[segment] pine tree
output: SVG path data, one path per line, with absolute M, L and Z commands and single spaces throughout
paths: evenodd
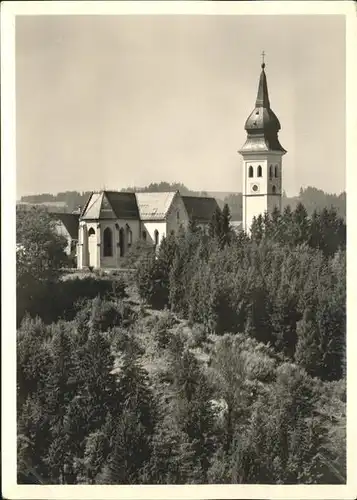
M 213 415 L 210 404 L 210 400 L 212 392 L 195 356 L 190 351 L 185 350 L 180 358 L 177 357 L 173 359 L 171 366 L 174 376 L 173 388 L 177 396 L 174 405 L 174 412 L 173 417 L 179 430 L 185 434 L 187 443 L 180 453 L 184 453 L 186 463 L 188 459 L 186 453 L 192 454 L 192 463 L 196 463 L 203 483 L 206 476 L 209 464 L 209 459 L 213 450 L 212 445 Z
M 258 244 L 260 243 L 264 236 L 264 222 L 263 217 L 260 213 L 257 217 L 254 217 L 252 222 L 251 229 L 251 240 L 257 243 Z
M 212 238 L 220 238 L 222 234 L 222 215 L 221 210 L 217 207 L 212 216 L 212 218 L 209 224 L 209 236 Z
M 124 357 L 121 369 L 118 375 L 118 387 L 120 407 L 120 411 L 113 419 L 113 425 L 112 429 L 113 437 L 111 448 L 107 461 L 98 480 L 100 484 L 138 484 L 151 455 L 151 439 L 154 432 L 156 421 L 156 407 L 149 384 L 148 375 L 138 364 L 135 356 L 131 353 L 127 353 Z
M 306 209 L 303 204 L 299 202 L 296 207 L 293 213 L 293 218 L 295 229 L 294 246 L 305 243 L 309 242 L 310 232 L 310 225 Z
M 320 347 L 318 327 L 315 320 L 313 312 L 309 307 L 304 312 L 302 320 L 297 323 L 297 342 L 295 354 L 295 361 L 307 371 L 311 376 L 319 375 L 320 369 L 321 356 Z
M 72 359 L 72 343 L 64 322 L 59 324 L 51 328 L 52 339 L 51 348 L 51 369 L 49 370 L 46 385 L 47 392 L 46 405 L 46 411 L 51 417 L 51 444 L 45 459 L 50 469 L 52 478 L 59 478 L 60 484 L 74 482 L 75 476 L 72 466 L 74 449 L 72 446 L 73 443 L 68 439 L 64 427 L 64 421 L 67 408 L 71 400 L 75 395 L 75 374 Z
M 230 210 L 228 204 L 226 203 L 223 208 L 221 215 L 220 232 L 218 235 L 219 236 L 221 248 L 230 243 L 231 237 L 230 239 L 231 233 L 230 221 L 231 219 Z
M 200 229 L 195 218 L 191 218 L 189 221 L 188 230 L 192 233 L 196 233 L 200 231 Z
M 216 344 L 212 356 L 211 366 L 213 373 L 216 396 L 218 400 L 223 400 L 226 407 L 224 423 L 224 427 L 223 446 L 225 451 L 229 450 L 236 427 L 242 424 L 246 420 L 247 400 L 248 395 L 246 390 L 245 383 L 247 377 L 242 349 L 239 340 L 232 335 L 225 334 Z

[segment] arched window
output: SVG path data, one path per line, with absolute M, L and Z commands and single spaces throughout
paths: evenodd
M 92 228 L 90 228 L 88 232 L 88 236 L 92 236 L 95 235 L 95 230 Z
M 276 187 L 274 184 L 272 187 L 272 193 L 275 194 L 276 192 Z
M 119 245 L 120 257 L 123 257 L 124 255 L 125 244 L 125 240 L 124 229 L 122 228 L 120 228 L 119 233 Z
M 128 246 L 131 246 L 132 242 L 132 232 L 130 227 L 127 223 L 126 228 L 127 240 Z
M 269 170 L 269 178 L 272 179 L 273 175 L 273 169 L 272 165 L 270 165 Z
M 258 177 L 262 177 L 262 167 L 259 165 L 257 169 L 257 175 Z
M 145 242 L 147 238 L 147 234 L 145 230 L 142 232 L 142 237 Z
M 113 254 L 113 239 L 112 230 L 108 227 L 104 230 L 103 235 L 103 256 L 106 257 L 111 257 Z
M 275 176 L 277 179 L 278 175 L 278 167 L 276 164 L 275 169 Z
M 254 174 L 253 169 L 253 168 L 251 165 L 248 170 L 248 175 L 251 179 L 252 178 Z
M 176 213 L 177 217 L 178 222 L 180 218 L 180 213 L 178 209 L 177 211 L 177 215 Z
M 159 241 L 159 234 L 158 230 L 155 230 L 154 234 L 155 242 L 155 246 L 157 246 Z

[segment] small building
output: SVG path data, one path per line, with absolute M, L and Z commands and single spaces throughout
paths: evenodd
M 56 226 L 56 230 L 58 234 L 65 237 L 67 241 L 67 245 L 65 251 L 67 255 L 71 255 L 76 249 L 78 241 L 79 225 L 79 214 L 65 213 L 51 213 L 51 217 L 55 220 Z
M 215 198 L 209 197 L 186 196 L 182 196 L 182 199 L 190 220 L 193 222 L 204 231 L 206 231 L 211 220 L 215 212 L 220 209 L 218 204 Z

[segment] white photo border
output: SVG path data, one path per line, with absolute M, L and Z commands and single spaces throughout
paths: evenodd
M 357 436 L 356 373 L 357 365 L 356 306 L 353 299 L 357 296 L 357 239 L 356 230 L 357 198 L 353 191 L 357 183 L 357 157 L 356 153 L 357 133 L 357 90 L 356 53 L 357 44 L 356 1 L 325 1 L 141 1 L 30 1 L 18 2 L 6 1 L 1 4 L 1 169 L 2 190 L 1 195 L 2 239 L 1 257 L 2 261 L 2 468 L 3 497 L 10 499 L 122 499 L 252 499 L 351 499 L 357 497 Z M 346 20 L 346 176 L 348 238 L 347 255 L 347 420 L 347 485 L 307 485 L 299 486 L 251 485 L 99 486 L 66 485 L 60 486 L 16 485 L 16 302 L 15 215 L 16 199 L 15 48 L 15 23 L 17 15 L 131 15 L 135 14 L 158 15 L 314 15 L 344 15 Z

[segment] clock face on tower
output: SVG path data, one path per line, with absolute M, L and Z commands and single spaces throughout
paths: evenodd
M 251 184 L 250 188 L 252 193 L 256 194 L 259 193 L 259 185 L 257 184 Z

